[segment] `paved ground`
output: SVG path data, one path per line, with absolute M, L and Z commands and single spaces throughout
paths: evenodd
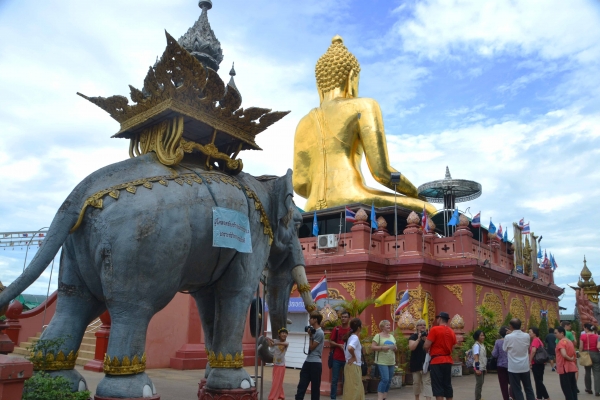
M 168 369 L 156 369 L 146 371 L 153 381 L 162 400 L 192 400 L 197 399 L 198 382 L 204 374 L 204 370 L 183 371 Z M 475 380 L 474 375 L 453 378 L 454 399 L 459 400 L 474 399 L 474 392 Z M 544 381 L 552 400 L 558 400 L 564 398 L 560 389 L 558 375 L 547 366 Z M 483 390 L 483 400 L 502 400 L 496 374 L 489 374 L 486 378 Z M 293 399 L 299 377 L 299 369 L 286 369 L 284 388 L 286 399 Z M 412 386 L 407 386 L 400 389 L 392 390 L 387 399 L 411 400 L 415 398 L 412 392 Z M 85 371 L 77 365 L 77 368 L 87 380 L 90 390 L 94 393 L 95 389 L 103 374 Z M 272 371 L 270 367 L 265 367 L 264 395 L 262 400 L 266 400 L 270 389 Z M 579 380 L 579 387 L 581 391 L 580 399 L 591 399 L 596 398 L 584 392 L 583 373 L 583 368 Z M 366 400 L 377 400 L 377 394 L 366 394 Z M 253 376 L 254 368 L 246 367 L 247 371 Z M 321 400 L 325 400 L 329 397 L 321 397 Z M 306 399 L 311 398 L 307 394 Z

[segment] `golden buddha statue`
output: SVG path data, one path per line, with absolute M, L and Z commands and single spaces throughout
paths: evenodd
M 390 164 L 388 154 L 382 115 L 379 105 L 374 99 L 358 97 L 358 90 L 360 67 L 357 60 L 344 45 L 341 36 L 335 36 L 330 47 L 316 64 L 316 77 L 321 106 L 311 110 L 299 123 L 295 132 L 293 185 L 296 193 L 307 199 L 305 210 L 310 211 L 359 202 L 369 204 L 373 203 L 378 207 L 394 205 L 394 194 L 366 186 L 361 170 L 361 163 L 364 153 L 371 173 L 377 182 L 393 190 L 394 186 L 390 180 L 392 172 L 398 172 Z M 419 212 L 424 208 L 430 213 L 437 211 L 432 205 L 418 198 L 417 188 L 403 174 L 397 188 L 397 205 Z

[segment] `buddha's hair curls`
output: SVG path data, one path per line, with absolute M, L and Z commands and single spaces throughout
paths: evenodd
M 327 92 L 342 85 L 347 78 L 350 71 L 354 70 L 357 75 L 360 71 L 360 66 L 355 56 L 349 52 L 343 43 L 343 39 L 337 35 L 332 40 L 332 44 L 325 53 L 318 60 L 315 68 L 315 72 L 318 88 L 323 92 Z

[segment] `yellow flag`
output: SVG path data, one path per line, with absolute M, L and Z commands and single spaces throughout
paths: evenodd
M 422 312 L 422 319 L 425 320 L 426 324 L 426 328 L 428 331 L 429 327 L 429 321 L 428 306 L 427 293 L 425 298 L 423 307 Z
M 396 285 L 394 285 L 375 300 L 375 307 L 377 307 L 388 304 L 395 304 L 396 302 Z

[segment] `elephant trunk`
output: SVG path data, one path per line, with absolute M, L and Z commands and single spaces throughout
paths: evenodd
M 309 313 L 316 310 L 316 305 L 312 298 L 310 285 L 309 285 L 306 274 L 304 265 L 298 265 L 292 269 L 292 274 L 294 281 L 297 285 L 299 291 L 303 300 L 306 309 Z

